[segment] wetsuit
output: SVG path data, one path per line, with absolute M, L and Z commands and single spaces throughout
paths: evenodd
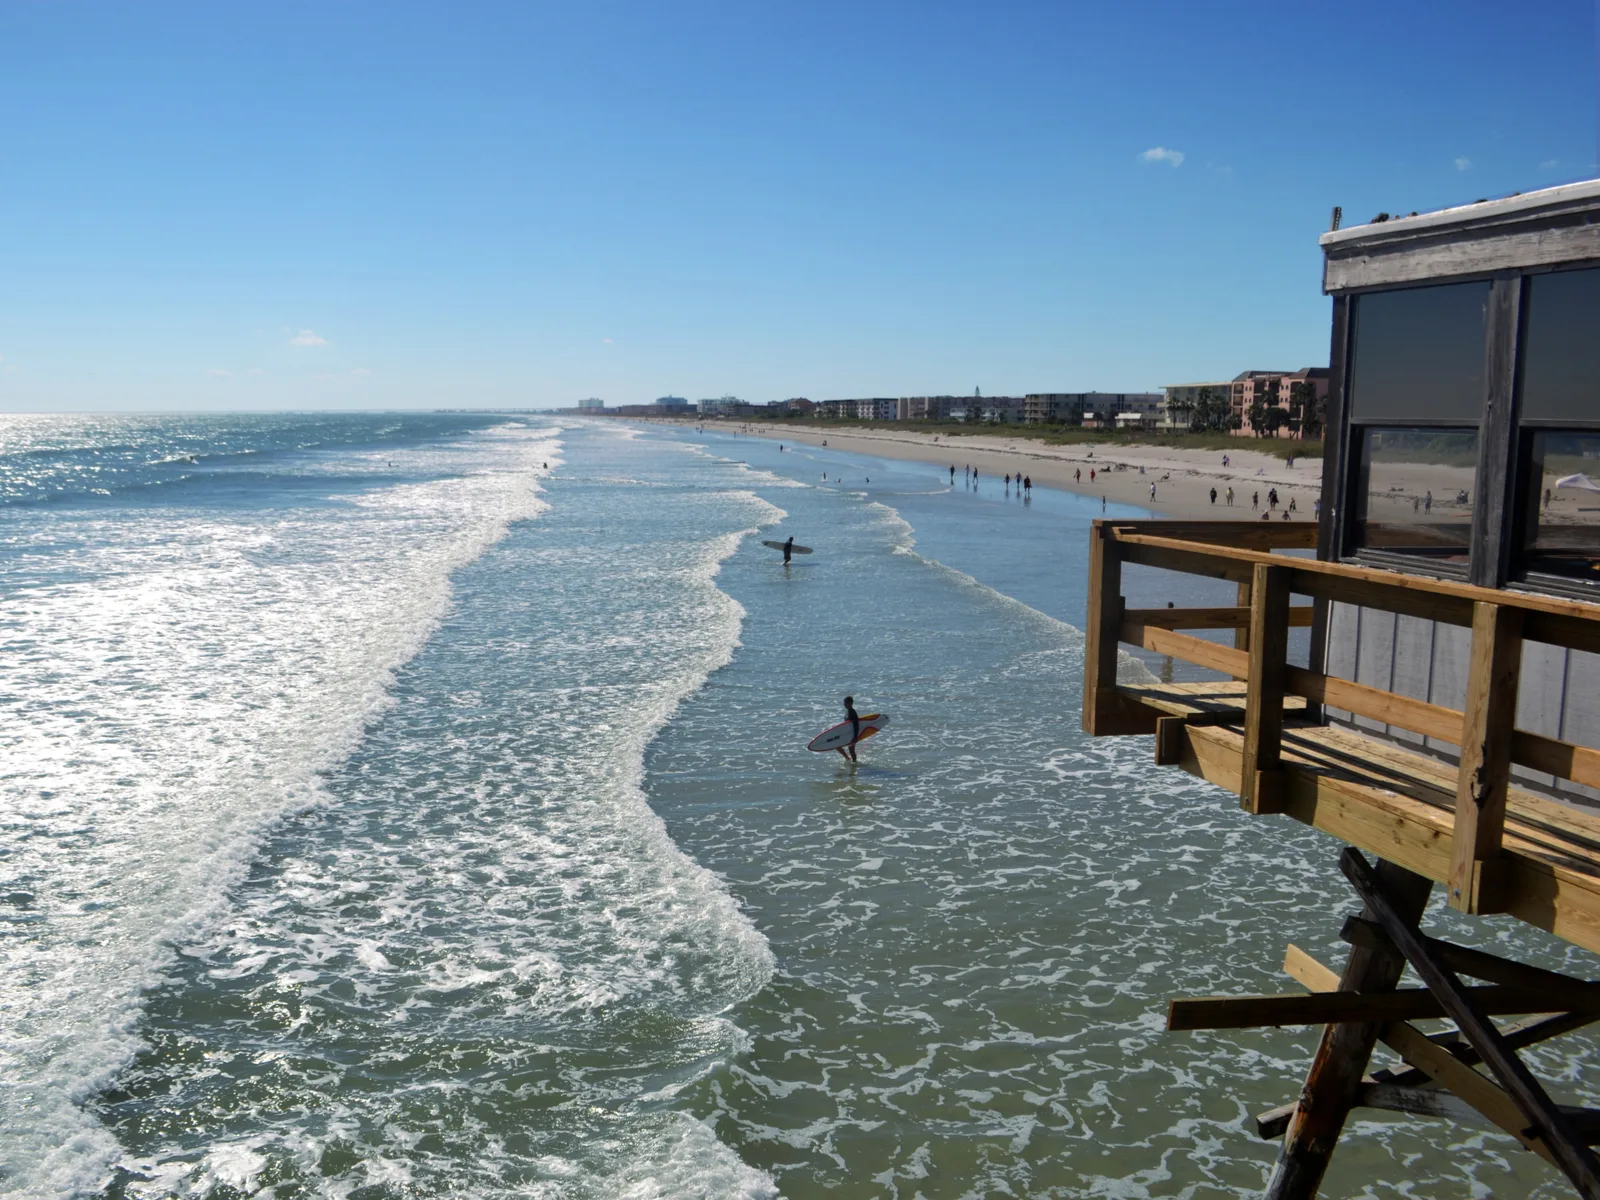
M 793 538 L 791 535 L 786 541 L 783 547 L 783 561 L 785 565 L 789 564 L 791 560 L 793 542 Z
M 848 704 L 845 706 L 846 718 L 852 725 L 852 741 L 848 747 L 841 749 L 841 755 L 848 749 L 848 757 L 854 762 L 856 758 L 855 743 L 860 740 L 861 732 L 861 720 L 853 706 Z

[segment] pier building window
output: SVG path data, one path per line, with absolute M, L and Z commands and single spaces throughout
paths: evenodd
M 1586 431 L 1535 429 L 1525 432 L 1523 530 L 1519 557 L 1523 574 L 1533 573 L 1585 581 L 1600 587 L 1600 428 Z
M 1485 403 L 1484 374 L 1487 303 L 1491 289 L 1485 281 L 1365 293 L 1356 298 L 1350 392 L 1351 418 L 1354 423 L 1393 422 L 1422 425 L 1438 422 L 1481 422 Z
M 1465 567 L 1471 544 L 1471 524 L 1479 441 L 1477 428 L 1406 426 L 1384 426 L 1359 429 L 1354 541 L 1357 549 L 1427 557 L 1439 564 Z
M 1520 368 L 1520 437 L 1521 518 L 1513 551 L 1520 576 L 1543 575 L 1600 586 L 1600 269 L 1581 269 L 1533 275 L 1526 282 Z
M 1586 269 L 1535 275 L 1528 281 L 1522 355 L 1521 409 L 1523 422 L 1600 425 L 1600 270 Z

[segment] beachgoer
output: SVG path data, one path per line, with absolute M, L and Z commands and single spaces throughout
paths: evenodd
M 1102 495 L 1102 512 L 1106 511 L 1106 499 L 1104 495 Z
M 949 469 L 950 477 L 950 481 L 953 487 L 954 475 L 954 467 L 952 464 Z
M 1082 478 L 1081 468 L 1075 470 L 1075 483 L 1081 483 L 1081 476 Z
M 1156 485 L 1153 481 L 1150 485 L 1150 497 L 1153 502 L 1156 497 Z
M 1095 481 L 1096 477 L 1096 470 L 1091 467 L 1090 476 L 1091 483 Z
M 1544 505 L 1547 509 L 1551 503 L 1551 489 L 1547 487 L 1544 490 Z
M 1023 485 L 1026 492 L 1031 493 L 1031 476 L 1024 476 Z
M 1316 497 L 1313 502 L 1314 510 L 1314 517 L 1320 521 L 1320 497 Z
M 1427 492 L 1424 502 L 1424 506 L 1425 512 L 1431 514 L 1431 508 L 1433 500 L 1431 493 L 1431 488 Z
M 1253 510 L 1259 508 L 1259 492 L 1258 490 L 1252 493 L 1252 506 Z
M 838 752 L 852 762 L 856 761 L 857 757 L 854 743 L 860 739 L 861 722 L 859 717 L 853 706 L 853 696 L 845 696 L 844 703 L 846 719 L 852 724 L 852 740 L 849 746 L 838 748 Z
M 1296 498 L 1291 496 L 1287 507 L 1287 511 L 1297 511 Z
M 783 548 L 783 562 L 786 566 L 790 565 L 794 540 L 792 535 L 786 539 Z
M 1215 505 L 1218 493 L 1216 488 L 1212 487 L 1209 493 L 1211 505 Z
M 1222 454 L 1222 464 L 1226 469 L 1229 465 L 1229 456 L 1226 454 Z
M 1226 490 L 1225 496 L 1227 505 L 1232 507 L 1234 503 L 1234 489 L 1230 484 Z

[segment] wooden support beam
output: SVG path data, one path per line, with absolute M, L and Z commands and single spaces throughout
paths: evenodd
M 1458 1096 L 1486 1119 L 1553 1164 L 1558 1166 L 1549 1148 L 1539 1136 L 1527 1133 L 1528 1122 L 1516 1103 L 1507 1092 L 1406 1022 L 1386 1024 L 1379 1038 L 1409 1063 L 1422 1071 L 1438 1084 Z
M 1192 629 L 1233 629 L 1237 631 L 1247 631 L 1250 618 L 1249 604 L 1239 606 L 1136 609 L 1124 609 L 1123 618 L 1125 623 L 1173 630 Z M 1291 628 L 1302 628 L 1311 626 L 1314 611 L 1312 605 L 1298 605 L 1289 608 L 1289 624 Z
M 1342 870 L 1364 900 L 1369 918 L 1376 921 L 1437 998 L 1527 1119 L 1531 1129 L 1552 1153 L 1556 1162 L 1586 1200 L 1600 1200 L 1600 1164 L 1526 1066 L 1504 1040 L 1470 990 L 1430 953 L 1416 927 L 1418 916 L 1392 898 L 1384 882 L 1360 854 L 1349 847 L 1339 856 Z
M 1512 741 L 1520 670 L 1522 613 L 1512 608 L 1480 601 L 1475 606 L 1466 706 L 1458 744 L 1461 748 L 1452 843 L 1452 868 L 1446 891 L 1450 906 L 1467 913 L 1501 912 L 1504 869 L 1501 852 L 1510 776 Z
M 1251 580 L 1239 582 L 1236 586 L 1236 605 L 1245 610 L 1247 614 L 1251 611 L 1254 575 L 1252 570 Z M 1247 615 L 1246 623 L 1235 631 L 1234 647 L 1239 650 L 1248 652 L 1250 644 L 1250 629 Z
M 1419 934 L 1430 953 L 1441 963 L 1456 973 L 1503 985 L 1531 989 L 1554 988 L 1589 983 L 1560 973 L 1517 962 L 1480 950 Z M 1387 936 L 1377 924 L 1360 917 L 1349 917 L 1340 933 L 1341 939 L 1352 945 L 1372 947 L 1388 941 Z
M 1314 1200 L 1347 1116 L 1356 1100 L 1380 1027 L 1376 1022 L 1332 1024 L 1325 1029 L 1285 1135 L 1283 1146 L 1265 1195 L 1267 1200 Z M 1405 959 L 1391 948 L 1353 947 L 1339 984 L 1346 991 L 1379 994 L 1393 990 L 1404 968 Z M 1429 880 L 1388 861 L 1380 861 L 1378 871 L 1402 910 L 1416 920 L 1421 917 L 1432 885 Z
M 1283 812 L 1285 792 L 1281 753 L 1289 604 L 1288 573 L 1285 568 L 1256 564 L 1251 587 L 1252 595 L 1244 751 L 1241 769 L 1241 802 L 1246 811 L 1256 814 Z
M 1185 997 L 1169 999 L 1167 1029 L 1173 1032 L 1219 1029 L 1436 1019 L 1449 1015 L 1449 1009 L 1426 987 L 1379 993 L 1338 991 L 1304 994 Z M 1495 1014 L 1567 1011 L 1600 1013 L 1600 984 L 1569 982 L 1561 987 L 1532 988 L 1494 984 L 1465 988 L 1482 1011 Z
M 1083 729 L 1094 737 L 1154 732 L 1154 714 L 1116 693 L 1116 683 L 1119 649 L 1119 630 L 1122 623 L 1121 564 L 1120 548 L 1107 521 L 1095 521 L 1091 535 L 1085 641 Z

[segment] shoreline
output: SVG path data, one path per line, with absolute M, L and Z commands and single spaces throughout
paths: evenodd
M 1170 519 L 1259 520 L 1268 507 L 1268 489 L 1277 488 L 1280 502 L 1275 521 L 1293 500 L 1290 520 L 1314 521 L 1320 494 L 1322 459 L 1299 459 L 1290 467 L 1283 459 L 1248 448 L 1248 438 L 1239 450 L 1220 451 L 1137 445 L 1111 448 L 1077 445 L 1053 446 L 1001 434 L 936 435 L 910 430 L 823 430 L 795 424 L 739 425 L 717 421 L 705 426 L 790 443 L 819 446 L 955 469 L 959 477 L 968 465 L 978 469 L 982 478 L 1000 483 L 1007 474 L 1025 474 L 1038 484 L 1115 503 L 1146 508 Z M 701 422 L 676 418 L 630 418 L 656 424 L 699 427 Z M 1229 485 L 1236 491 L 1232 507 L 1225 500 Z M 1259 493 L 1259 508 L 1252 508 L 1252 493 Z M 1226 468 L 1220 462 L 1225 452 L 1230 462 Z M 1218 493 L 1214 503 L 1209 494 L 1214 486 Z

